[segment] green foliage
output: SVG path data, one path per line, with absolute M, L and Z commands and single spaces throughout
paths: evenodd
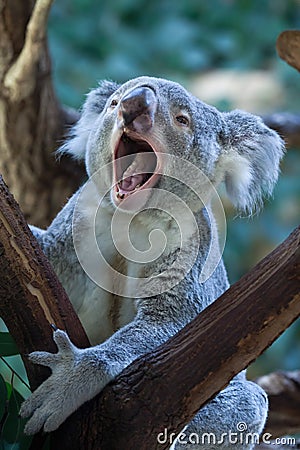
M 2 376 L 0 374 L 0 449 L 7 450 L 13 449 L 16 450 L 24 450 L 28 449 L 33 438 L 25 435 L 23 431 L 26 420 L 19 418 L 19 411 L 23 398 L 13 386 L 5 382 Z
M 21 404 L 24 399 L 13 387 L 10 387 L 10 392 L 9 394 L 2 376 L 0 376 L 0 388 L 1 386 L 0 394 L 1 403 L 4 402 L 5 407 L 1 419 L 0 449 L 5 449 L 24 450 L 28 449 L 33 438 L 25 435 L 23 431 L 26 420 L 19 418 L 19 412 Z
M 24 399 L 24 395 L 28 395 L 27 379 L 25 374 L 25 370 L 21 362 L 18 349 L 11 335 L 6 331 L 1 331 L 0 334 L 0 450 L 25 450 L 29 448 L 32 438 L 23 434 L 24 427 L 26 420 L 20 418 L 19 413 L 20 405 Z M 1 328 L 5 330 L 5 326 L 1 323 Z M 18 390 L 21 386 L 22 395 Z M 17 373 L 20 372 L 21 376 Z
M 11 335 L 7 332 L 0 332 L 0 356 L 10 356 L 15 355 L 19 353 L 18 349 Z
M 7 391 L 6 384 L 2 376 L 0 374 L 0 424 L 5 412 L 7 399 L 8 395 Z
M 196 0 L 175 1 L 171 0 L 101 0 L 62 0 L 54 4 L 50 22 L 50 39 L 54 63 L 58 93 L 63 101 L 71 106 L 80 106 L 82 99 L 78 92 L 84 93 L 100 79 L 109 78 L 121 81 L 144 74 L 183 79 L 194 73 L 213 68 L 224 68 L 233 67 L 241 69 L 268 68 L 273 65 L 276 57 L 275 44 L 277 36 L 283 29 L 297 27 L 300 17 L 300 12 L 297 0 L 263 0 L 259 1 L 243 0 L 216 0 L 207 2 Z

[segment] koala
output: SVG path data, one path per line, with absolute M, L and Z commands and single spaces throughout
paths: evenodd
M 136 359 L 153 350 L 178 332 L 225 291 L 229 285 L 217 238 L 217 224 L 210 204 L 217 186 L 223 182 L 230 199 L 238 211 L 250 214 L 261 205 L 264 197 L 271 194 L 278 177 L 280 161 L 283 155 L 283 142 L 276 132 L 270 129 L 256 116 L 241 111 L 221 112 L 199 100 L 177 83 L 162 79 L 144 76 L 129 81 L 121 85 L 108 81 L 102 82 L 88 94 L 79 120 L 60 150 L 84 160 L 89 179 L 71 198 L 46 231 L 30 227 L 68 294 L 93 346 L 85 349 L 76 348 L 62 329 L 53 332 L 58 353 L 34 352 L 29 356 L 32 362 L 50 367 L 52 374 L 22 405 L 20 415 L 28 419 L 25 432 L 32 435 L 42 429 L 47 432 L 55 430 L 73 412 L 98 393 L 126 367 Z M 179 437 L 170 443 L 172 449 L 252 449 L 253 442 L 231 443 L 228 432 L 237 432 L 238 423 L 244 423 L 248 433 L 262 433 L 268 409 L 267 396 L 259 386 L 247 380 L 244 371 L 233 378 L 227 387 L 197 413 L 184 430 L 185 436 L 195 432 L 200 438 L 200 445 L 185 443 Z M 201 437 L 206 433 L 214 433 L 215 441 L 202 442 Z

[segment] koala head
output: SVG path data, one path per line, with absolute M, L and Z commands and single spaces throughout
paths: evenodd
M 261 119 L 251 114 L 240 111 L 222 113 L 193 96 L 177 83 L 153 77 L 139 77 L 120 85 L 106 80 L 88 94 L 80 119 L 73 129 L 70 137 L 60 151 L 71 153 L 75 158 L 85 158 L 88 175 L 92 175 L 105 164 L 111 163 L 110 181 L 111 185 L 111 198 L 115 206 L 121 206 L 124 201 L 138 192 L 150 192 L 152 187 L 167 188 L 170 183 L 163 175 L 167 162 L 163 155 L 168 154 L 196 165 L 215 187 L 224 180 L 228 195 L 238 210 L 250 212 L 261 204 L 264 195 L 270 195 L 278 177 L 280 160 L 283 154 L 283 142 L 277 133 L 265 126 Z

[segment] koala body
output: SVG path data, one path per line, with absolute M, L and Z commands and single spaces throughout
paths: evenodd
M 210 205 L 214 188 L 224 181 L 230 198 L 238 210 L 250 212 L 261 204 L 263 196 L 271 193 L 278 176 L 279 162 L 283 153 L 282 141 L 276 133 L 265 126 L 258 117 L 238 111 L 223 113 L 197 99 L 176 83 L 157 78 L 141 77 L 120 85 L 105 81 L 88 94 L 80 119 L 62 150 L 85 160 L 89 180 L 69 201 L 46 231 L 31 227 L 71 299 L 93 346 L 86 349 L 77 349 L 62 330 L 58 330 L 53 334 L 59 353 L 33 352 L 31 361 L 49 366 L 53 374 L 22 404 L 21 415 L 30 418 L 26 427 L 27 433 L 36 433 L 41 427 L 46 431 L 53 431 L 75 410 L 102 390 L 104 386 L 139 356 L 151 351 L 175 334 L 225 291 L 229 285 L 217 239 L 217 229 Z M 246 423 L 247 433 L 261 433 L 267 414 L 267 397 L 260 387 L 246 380 L 243 372 L 235 377 L 226 388 L 198 413 L 185 430 L 185 434 L 196 433 L 201 437 L 204 433 L 213 433 L 217 439 L 190 448 L 216 449 L 251 449 L 254 442 L 232 443 L 225 433 L 236 432 L 239 422 Z M 177 439 L 171 447 L 177 450 L 191 447 Z

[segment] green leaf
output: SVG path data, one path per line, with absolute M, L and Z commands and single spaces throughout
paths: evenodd
M 15 444 L 11 444 L 1 439 L 0 442 L 1 446 L 1 450 L 19 450 L 19 446 Z
M 19 449 L 22 450 L 28 450 L 30 447 L 31 442 L 33 438 L 32 437 L 32 436 L 25 435 L 23 432 L 24 425 L 23 424 L 22 431 L 22 432 L 20 436 L 19 442 L 20 446 Z
M 8 407 L 8 415 L 5 421 L 3 428 L 2 434 L 5 441 L 10 444 L 14 444 L 13 449 L 16 450 L 25 450 L 29 449 L 32 439 L 32 437 L 24 434 L 24 427 L 27 420 L 19 418 L 19 412 L 21 404 L 24 399 L 13 387 L 9 400 Z
M 6 384 L 2 376 L 0 374 L 0 421 L 1 421 L 5 412 L 6 408 L 6 403 L 8 398 L 8 394 Z
M 11 384 L 7 382 L 6 381 L 7 396 L 8 400 L 10 398 L 13 388 Z
M 7 332 L 0 332 L 0 356 L 10 356 L 15 355 L 20 353 L 11 335 Z

